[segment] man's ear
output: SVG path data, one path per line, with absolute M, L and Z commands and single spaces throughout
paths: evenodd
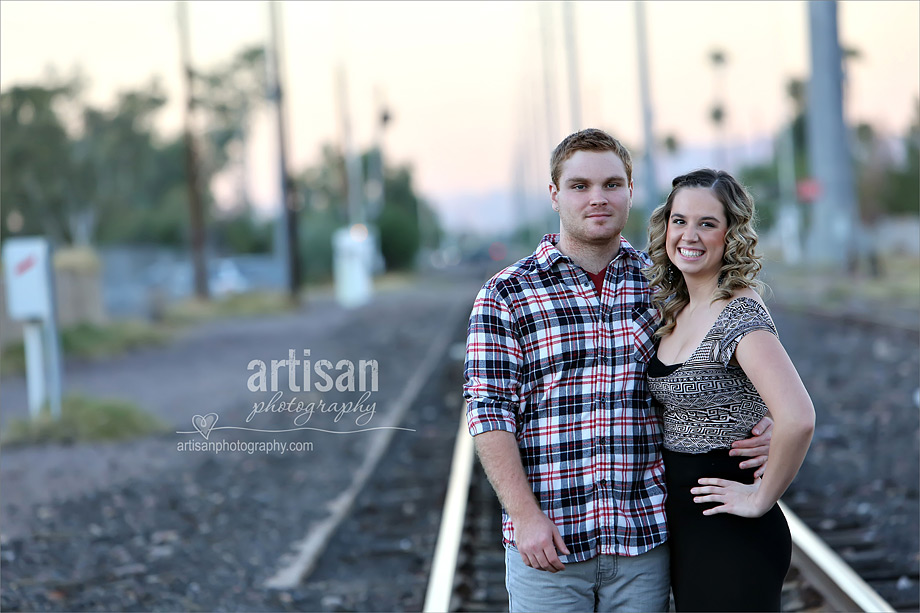
M 558 190 L 554 183 L 550 182 L 549 187 L 548 185 L 551 198 L 553 211 L 559 212 L 558 197 Z

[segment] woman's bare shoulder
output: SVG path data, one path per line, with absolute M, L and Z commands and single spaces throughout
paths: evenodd
M 740 298 L 748 298 L 758 302 L 766 311 L 766 306 L 762 297 L 755 289 L 747 287 L 749 288 L 743 288 L 733 291 L 732 300 Z

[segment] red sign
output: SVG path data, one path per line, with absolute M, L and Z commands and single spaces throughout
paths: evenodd
M 799 180 L 796 186 L 797 199 L 801 202 L 806 203 L 813 203 L 821 196 L 823 191 L 821 184 L 817 179 L 811 178 Z
M 507 255 L 507 250 L 504 244 L 500 242 L 493 242 L 490 246 L 488 251 L 491 259 L 496 262 L 504 260 Z
M 36 263 L 36 259 L 34 255 L 31 255 L 16 264 L 15 270 L 15 274 L 18 276 L 23 274 L 33 267 Z

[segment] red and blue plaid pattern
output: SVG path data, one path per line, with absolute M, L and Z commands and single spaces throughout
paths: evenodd
M 535 253 L 498 273 L 484 285 L 475 300 L 468 331 L 464 394 L 468 402 L 468 425 L 472 436 L 495 429 L 515 433 L 527 477 L 544 512 L 554 521 L 572 555 L 559 557 L 564 562 L 584 561 L 598 554 L 639 555 L 666 541 L 664 466 L 661 456 L 662 423 L 646 382 L 646 368 L 654 350 L 653 336 L 657 314 L 652 305 L 647 281 L 640 270 L 650 261 L 621 237 L 620 252 L 607 268 L 600 300 L 587 273 L 554 247 L 559 235 L 546 235 Z M 503 511 L 503 541 L 514 543 L 514 525 Z

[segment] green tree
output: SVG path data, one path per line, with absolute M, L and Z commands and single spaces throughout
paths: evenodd
M 904 138 L 905 152 L 906 154 L 904 164 L 889 171 L 886 183 L 887 188 L 883 196 L 884 207 L 887 212 L 894 214 L 920 214 L 920 98 L 914 106 L 915 114 L 914 119 Z
M 157 204 L 156 160 L 159 150 L 155 143 L 152 125 L 153 116 L 167 102 L 155 81 L 145 90 L 121 93 L 114 110 L 103 111 L 90 107 L 83 109 L 83 133 L 72 144 L 73 157 L 78 172 L 72 183 L 72 221 L 74 242 L 88 244 L 95 238 L 105 241 L 118 236 L 121 227 L 131 228 L 139 210 L 149 210 Z
M 294 177 L 295 188 L 303 207 L 299 216 L 300 257 L 305 279 L 313 282 L 330 280 L 333 273 L 333 252 L 332 237 L 334 232 L 347 224 L 346 180 L 345 175 L 344 158 L 338 150 L 327 144 L 322 147 L 320 164 L 305 169 Z
M 67 194 L 71 177 L 75 174 L 69 137 L 55 107 L 63 101 L 73 96 L 78 86 L 75 82 L 42 86 L 16 86 L 0 94 L 0 173 L 0 200 L 3 204 L 5 215 L 2 231 L 3 239 L 12 233 L 33 234 L 44 234 L 57 242 L 71 242 L 70 231 L 67 222 Z M 10 227 L 11 219 L 20 219 L 16 227 Z
M 202 113 L 205 123 L 205 136 L 201 153 L 199 170 L 203 184 L 208 185 L 218 173 L 233 165 L 241 177 L 247 170 L 244 163 L 249 133 L 249 125 L 252 113 L 266 101 L 265 50 L 260 46 L 251 46 L 240 51 L 228 61 L 209 71 L 200 71 L 194 74 L 196 93 L 194 104 Z M 234 203 L 230 210 L 217 210 L 210 195 L 205 199 L 212 243 L 220 251 L 236 253 L 265 253 L 272 249 L 272 223 L 258 220 L 254 215 L 244 190 L 240 190 L 241 201 Z
M 247 146 L 251 114 L 266 100 L 265 94 L 267 86 L 264 47 L 253 46 L 241 50 L 227 62 L 209 71 L 202 71 L 194 73 L 195 94 L 194 105 L 203 112 L 206 128 L 205 148 L 202 157 L 202 179 L 205 184 L 230 163 L 240 159 Z M 248 206 L 248 202 L 241 204 Z
M 118 236 L 135 225 L 137 207 L 151 208 L 157 201 L 156 153 L 151 119 L 166 101 L 155 82 L 145 89 L 121 93 L 113 110 L 106 111 L 86 105 L 82 100 L 80 79 L 75 77 L 61 85 L 14 87 L 0 95 L 0 129 L 4 135 L 0 143 L 0 169 L 3 179 L 0 189 L 3 203 L 21 215 L 22 223 L 15 233 L 42 233 L 59 243 L 90 244 L 100 233 L 104 237 Z M 60 115 L 65 109 L 78 118 L 71 127 L 73 135 L 69 134 Z M 5 237 L 12 230 L 6 222 L 2 230 Z
M 268 253 L 272 250 L 273 238 L 272 234 L 273 222 L 256 219 L 249 211 L 238 211 L 230 215 L 216 217 L 213 223 L 213 233 L 215 245 L 218 251 L 226 253 L 254 254 L 259 253 Z
M 777 217 L 780 201 L 779 189 L 777 180 L 778 172 L 775 158 L 770 163 L 743 167 L 738 174 L 738 178 L 748 189 L 753 197 L 756 204 L 756 227 L 759 232 L 765 232 L 773 227 Z
M 112 108 L 99 108 L 86 104 L 82 96 L 84 80 L 79 75 L 43 86 L 16 86 L 0 94 L 0 173 L 0 195 L 7 215 L 0 226 L 3 238 L 10 234 L 45 234 L 57 243 L 158 243 L 180 246 L 187 242 L 188 210 L 184 145 L 181 137 L 160 144 L 151 123 L 167 100 L 156 81 L 140 89 L 121 93 Z M 260 47 L 245 48 L 226 63 L 209 72 L 196 73 L 196 103 L 204 118 L 206 134 L 201 176 L 207 205 L 213 204 L 206 188 L 215 175 L 228 166 L 245 147 L 250 113 L 265 100 L 264 50 Z M 266 229 L 252 218 L 248 203 L 243 202 L 243 211 L 224 215 L 208 206 L 208 219 L 222 218 L 217 242 L 229 249 L 266 250 Z M 65 125 L 63 116 L 76 118 Z
M 414 265 L 415 257 L 421 243 L 419 218 L 423 206 L 412 185 L 412 174 L 410 168 L 404 166 L 396 168 L 388 168 L 384 170 L 385 201 L 379 217 L 376 222 L 380 233 L 380 247 L 387 269 L 411 269 Z
M 348 223 L 344 158 L 336 148 L 328 145 L 323 148 L 322 161 L 318 165 L 305 170 L 295 178 L 297 192 L 301 195 L 304 206 L 301 216 L 301 253 L 308 280 L 327 279 L 332 275 L 332 233 Z M 436 246 L 441 233 L 435 213 L 417 194 L 413 185 L 412 171 L 409 166 L 388 167 L 384 168 L 384 205 L 377 219 L 370 219 L 369 223 L 377 228 L 381 252 L 388 270 L 402 270 L 412 268 L 423 239 L 420 230 L 425 229 L 428 246 Z M 361 155 L 365 177 L 375 151 L 369 151 Z
M 806 84 L 802 79 L 792 78 L 787 81 L 786 92 L 793 104 L 793 115 L 792 126 L 793 148 L 795 160 L 795 176 L 797 180 L 808 176 L 807 131 L 806 123 L 807 103 Z

